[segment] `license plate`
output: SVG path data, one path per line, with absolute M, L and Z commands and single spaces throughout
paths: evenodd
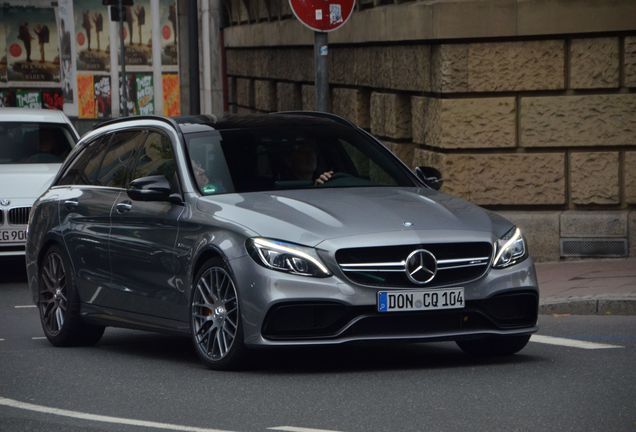
M 378 300 L 377 307 L 379 312 L 421 311 L 451 309 L 458 309 L 464 307 L 464 288 L 447 288 L 445 289 L 415 290 L 395 291 L 382 291 L 378 292 Z
M 27 235 L 26 229 L 15 229 L 13 230 L 0 230 L 0 243 L 7 243 L 26 242 L 26 233 Z

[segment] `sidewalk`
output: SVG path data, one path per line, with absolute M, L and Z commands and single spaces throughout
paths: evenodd
M 627 259 L 606 259 L 549 263 L 537 263 L 536 267 L 540 291 L 540 314 L 569 314 L 588 315 L 592 314 L 607 315 L 636 315 L 636 257 Z

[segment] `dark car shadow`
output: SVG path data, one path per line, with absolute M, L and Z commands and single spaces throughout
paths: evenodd
M 513 356 L 480 358 L 466 355 L 453 343 L 399 343 L 359 343 L 333 347 L 315 347 L 271 349 L 255 351 L 258 356 L 258 362 L 250 362 L 249 369 L 254 372 L 263 372 L 284 374 L 338 372 L 373 371 L 417 369 L 443 369 L 511 364 L 520 364 L 541 361 L 540 357 L 518 354 Z
M 24 257 L 0 257 L 0 265 L 2 281 L 4 283 L 19 283 L 27 281 L 26 268 L 25 261 Z
M 331 373 L 416 369 L 442 369 L 532 363 L 545 360 L 542 358 L 521 353 L 513 356 L 480 358 L 466 355 L 453 343 L 358 343 L 339 346 L 285 347 L 258 349 L 249 350 L 247 360 L 241 369 L 242 373 L 294 374 Z M 96 349 L 108 351 L 123 356 L 131 356 L 183 364 L 188 366 L 205 370 L 205 366 L 200 362 L 188 337 L 109 329 Z

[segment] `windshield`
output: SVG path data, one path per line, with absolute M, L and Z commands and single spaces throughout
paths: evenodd
M 8 122 L 0 122 L 0 164 L 22 164 L 45 163 L 61 163 L 71 150 L 74 139 L 68 128 L 60 124 Z
M 369 137 L 351 128 L 339 126 L 322 127 L 312 126 L 296 127 L 292 126 L 284 129 L 260 128 L 194 133 L 188 135 L 186 140 L 194 177 L 201 193 L 208 195 L 217 193 L 246 192 L 313 188 L 407 186 L 414 186 L 414 181 L 402 164 L 384 148 Z

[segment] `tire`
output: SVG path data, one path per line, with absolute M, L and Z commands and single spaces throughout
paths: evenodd
M 516 335 L 514 336 L 492 336 L 476 339 L 462 340 L 456 341 L 457 345 L 467 354 L 480 357 L 507 356 L 515 354 L 523 349 L 527 344 L 531 335 Z
M 80 304 L 69 260 L 65 252 L 59 246 L 51 246 L 44 255 L 39 265 L 39 292 L 38 307 L 42 328 L 47 339 L 55 346 L 87 346 L 96 344 L 103 335 L 105 328 L 101 326 L 92 325 L 84 322 L 80 317 Z
M 238 291 L 230 270 L 221 258 L 211 258 L 203 264 L 194 279 L 190 305 L 190 320 L 191 336 L 196 352 L 203 363 L 211 369 L 220 370 L 235 370 L 241 368 L 245 358 L 246 350 L 243 339 L 243 326 L 239 308 Z

